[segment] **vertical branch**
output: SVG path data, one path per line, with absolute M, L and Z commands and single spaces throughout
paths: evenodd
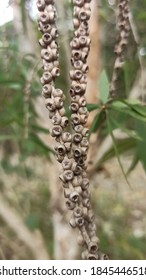
M 119 0 L 118 9 L 118 13 L 117 20 L 118 18 L 119 37 L 118 42 L 115 48 L 115 52 L 116 56 L 114 66 L 111 82 L 110 87 L 110 96 L 113 97 L 115 96 L 117 87 L 118 74 L 120 69 L 122 68 L 124 60 L 124 51 L 127 45 L 128 41 L 129 32 L 131 28 L 130 29 L 129 14 L 129 0 Z

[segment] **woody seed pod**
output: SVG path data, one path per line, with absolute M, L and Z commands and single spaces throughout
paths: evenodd
M 71 169 L 72 163 L 71 161 L 65 158 L 62 163 L 62 166 L 64 170 L 68 170 Z
M 76 207 L 75 206 L 74 211 L 73 213 L 76 218 L 81 217 L 83 215 L 83 211 L 81 207 Z
M 37 7 L 39 11 L 43 11 L 45 7 L 45 1 L 43 0 L 37 0 L 36 5 L 37 3 Z
M 73 0 L 73 4 L 76 6 L 82 7 L 84 4 L 84 0 Z
M 76 223 L 75 219 L 72 217 L 69 222 L 69 223 L 73 229 L 74 228 L 77 226 Z
M 48 33 L 44 33 L 46 34 L 43 34 L 42 38 L 43 42 L 47 45 L 50 44 L 51 40 L 52 42 L 52 36 Z
M 51 29 L 51 25 L 50 24 L 46 24 L 44 25 L 43 23 L 42 28 L 42 32 L 45 33 L 49 33 Z
M 80 124 L 80 116 L 76 114 L 72 114 L 71 116 L 71 120 L 74 125 L 76 125 Z
M 56 115 L 56 113 L 52 118 L 52 123 L 55 125 L 60 125 L 61 121 L 61 119 L 60 115 Z
M 63 101 L 61 97 L 55 97 L 54 100 L 55 105 L 57 109 L 61 109 L 63 106 Z
M 64 143 L 69 142 L 73 141 L 72 140 L 72 135 L 68 132 L 64 132 L 62 135 L 62 140 Z
M 45 84 L 42 89 L 42 94 L 43 94 L 45 98 L 51 98 L 51 96 L 53 89 L 52 85 L 48 84 Z
M 77 202 L 79 200 L 79 196 L 78 192 L 74 191 L 72 192 L 71 192 L 69 197 L 72 202 Z
M 82 182 L 82 176 L 78 175 L 79 176 L 74 176 L 73 180 L 72 181 L 73 186 L 76 187 L 81 186 Z
M 72 180 L 74 175 L 73 174 L 72 170 L 65 170 L 63 174 L 64 180 L 67 182 Z
M 69 122 L 68 118 L 64 116 L 63 118 L 62 116 L 61 123 L 62 128 L 63 127 L 67 127 L 69 123 Z
M 82 217 L 78 217 L 80 218 L 75 218 L 76 223 L 78 227 L 82 227 L 84 224 L 84 218 Z
M 51 133 L 52 137 L 59 136 L 62 134 L 62 130 L 61 126 L 57 125 L 52 128 L 52 132 Z
M 72 103 L 70 107 L 70 108 L 73 113 L 78 111 L 79 107 L 77 103 Z
M 60 75 L 60 69 L 58 67 L 54 67 L 51 73 L 53 78 L 61 76 Z
M 82 156 L 82 150 L 79 148 L 75 147 L 73 152 L 75 157 L 78 158 Z
M 66 150 L 64 146 L 65 145 L 61 145 L 60 143 L 60 145 L 55 147 L 55 149 L 58 153 L 60 155 L 65 155 Z
M 93 242 L 90 242 L 88 245 L 88 249 L 91 254 L 95 254 L 98 250 L 98 246 L 97 243 Z
M 66 205 L 69 210 L 73 210 L 75 207 L 75 202 L 68 200 L 67 200 L 65 204 L 66 204 Z
M 89 180 L 86 178 L 85 177 L 82 181 L 82 185 L 81 186 L 83 190 L 84 190 L 88 189 L 89 185 Z
M 91 254 L 87 254 L 87 260 L 98 260 L 99 259 L 98 256 L 99 255 Z
M 75 133 L 73 137 L 73 142 L 78 143 L 80 143 L 82 139 L 82 135 L 78 133 Z
M 45 101 L 46 108 L 51 112 L 54 112 L 56 109 L 56 107 L 53 100 L 50 98 L 46 98 Z

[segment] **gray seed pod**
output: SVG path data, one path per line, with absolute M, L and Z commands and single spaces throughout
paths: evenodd
M 48 83 L 52 81 L 52 74 L 51 76 L 50 72 L 46 72 L 48 71 L 44 72 L 42 77 L 45 83 Z
M 76 18 L 74 18 L 73 21 L 73 25 L 75 29 L 79 27 L 80 25 L 80 21 Z
M 71 103 L 70 110 L 74 113 L 78 111 L 79 107 L 80 106 L 76 103 Z
M 56 150 L 58 154 L 62 156 L 63 155 L 65 155 L 66 151 L 66 150 L 65 146 L 60 144 L 61 145 L 56 146 L 55 149 Z
M 52 123 L 55 125 L 60 125 L 61 123 L 61 116 L 59 114 L 55 114 L 52 118 Z
M 72 102 L 77 103 L 79 102 L 80 96 L 78 95 L 76 95 L 72 97 L 71 100 Z
M 45 101 L 46 108 L 51 112 L 53 112 L 57 109 L 56 108 L 54 101 L 50 98 L 46 98 Z
M 75 113 L 71 115 L 71 122 L 75 125 L 81 124 L 80 123 L 80 115 L 79 115 Z
M 88 137 L 89 135 L 89 129 L 85 127 L 84 129 L 83 127 L 82 133 L 83 137 Z
M 88 251 L 86 250 L 82 252 L 81 256 L 83 260 L 87 260 L 88 255 Z
M 76 168 L 74 170 L 74 175 L 81 175 L 82 171 L 82 167 L 78 165 L 76 165 Z
M 78 158 L 82 156 L 82 150 L 79 148 L 75 147 L 73 150 L 74 155 L 77 159 Z
M 84 246 L 85 244 L 85 242 L 81 234 L 79 234 L 77 240 L 77 241 L 80 246 Z
M 96 255 L 92 254 L 89 254 L 88 252 L 87 256 L 87 260 L 98 260 L 99 259 L 97 253 Z
M 54 67 L 51 73 L 53 78 L 55 78 L 60 76 L 60 69 L 58 67 Z
M 51 72 L 53 70 L 54 66 L 52 62 L 47 62 L 44 58 L 43 60 L 43 67 L 44 71 L 49 72 Z
M 69 142 L 73 141 L 72 140 L 72 135 L 68 132 L 64 132 L 62 135 L 62 140 L 64 143 Z
M 83 209 L 80 207 L 75 207 L 73 213 L 75 218 L 78 218 L 83 216 Z
M 83 190 L 82 193 L 82 197 L 85 198 L 90 198 L 90 195 L 88 191 L 87 190 Z
M 68 142 L 64 143 L 67 153 L 68 152 L 69 153 L 71 149 L 71 142 Z M 69 158 L 69 155 L 68 156 Z M 72 155 L 71 156 L 72 158 Z
M 67 200 L 66 203 L 65 203 L 68 209 L 69 210 L 73 210 L 74 209 L 76 204 L 73 202 L 69 200 Z
M 63 173 L 63 175 L 65 182 L 71 181 L 73 178 L 74 177 L 73 172 L 72 170 L 65 170 Z
M 82 133 L 83 127 L 82 125 L 76 125 L 74 128 L 75 132 L 80 133 Z
M 62 133 L 62 127 L 58 125 L 57 125 L 52 128 L 52 132 L 51 133 L 52 137 L 60 136 Z
M 82 52 L 79 50 L 72 50 L 72 56 L 73 60 L 77 61 L 81 59 L 82 57 Z M 73 61 L 72 62 L 73 64 Z
M 76 70 L 71 70 L 70 73 L 70 78 L 73 80 L 80 80 L 82 77 L 82 72 L 78 69 Z
M 54 4 L 54 0 L 45 0 L 45 2 L 48 6 L 49 4 L 52 5 Z
M 84 22 L 89 20 L 91 12 L 89 10 L 81 9 L 81 10 L 78 15 L 79 20 Z
M 66 114 L 65 108 L 62 108 L 58 110 L 59 113 L 61 117 L 65 116 Z
M 79 106 L 81 107 L 85 107 L 87 104 L 86 98 L 84 96 L 80 97 L 80 98 L 78 102 Z
M 72 217 L 69 222 L 69 223 L 72 228 L 76 228 L 77 224 L 76 226 L 76 222 L 74 218 L 75 217 Z
M 84 0 L 73 0 L 73 4 L 76 6 L 82 7 L 84 4 Z
M 42 93 L 45 98 L 51 98 L 51 96 L 53 89 L 52 85 L 48 84 L 45 84 L 42 89 Z
M 62 163 L 62 166 L 64 170 L 68 170 L 71 169 L 72 165 L 72 162 L 66 158 L 65 158 Z
M 49 51 L 46 49 L 42 49 L 41 54 L 42 59 L 46 60 L 48 62 L 52 62 L 53 60 L 53 53 Z M 43 63 L 44 65 L 44 62 Z
M 90 202 L 88 198 L 86 198 L 82 200 L 83 206 L 89 208 L 90 206 Z
M 44 35 L 43 33 L 42 39 L 45 45 L 49 45 L 51 43 L 52 39 L 52 37 L 50 33 L 45 33 Z
M 43 23 L 42 28 L 42 30 L 40 30 L 44 33 L 49 33 L 50 32 L 52 27 L 51 26 L 50 24 L 46 24 L 44 25 Z
M 91 254 L 96 254 L 98 250 L 98 244 L 96 242 L 92 242 L 92 240 L 88 245 L 88 249 Z
M 57 98 L 55 97 L 61 97 L 61 99 L 64 95 L 62 90 L 60 89 L 54 89 L 53 94 L 52 92 L 53 97 Z
M 43 0 L 37 0 L 36 5 L 37 3 L 37 7 L 39 11 L 43 11 L 45 7 L 45 1 Z
M 61 109 L 62 108 L 64 104 L 63 101 L 61 97 L 55 97 L 54 100 L 55 105 L 57 109 Z
M 69 122 L 68 118 L 64 116 L 63 118 L 62 116 L 61 122 L 61 126 L 64 128 L 68 126 Z
M 81 143 L 80 142 L 81 147 L 88 147 L 89 146 L 89 142 L 88 142 L 87 138 L 83 137 Z
M 86 124 L 88 117 L 88 115 L 80 115 L 80 123 L 82 124 Z
M 69 197 L 71 201 L 76 203 L 77 201 L 78 203 L 79 197 L 79 193 L 76 191 L 74 191 L 70 193 Z
M 76 143 L 80 143 L 82 140 L 82 135 L 78 133 L 75 133 L 73 136 L 73 142 Z
M 80 60 L 76 61 L 75 61 L 73 66 L 74 66 L 75 69 L 81 70 L 83 67 L 83 62 Z
M 76 187 L 81 186 L 82 182 L 82 176 L 78 175 L 79 176 L 74 176 L 72 183 L 74 187 Z
M 100 256 L 100 260 L 109 260 L 109 259 L 108 255 L 104 254 L 103 254 Z
M 82 185 L 81 186 L 83 190 L 87 190 L 89 186 L 89 180 L 86 178 L 85 177 L 82 181 Z
M 80 218 L 75 218 L 76 224 L 78 227 L 82 227 L 84 224 L 84 218 L 82 217 L 78 217 Z

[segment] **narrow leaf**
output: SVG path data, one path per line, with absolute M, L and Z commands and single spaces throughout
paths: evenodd
M 108 118 L 108 114 L 107 117 L 107 126 L 110 134 L 113 141 L 113 144 L 115 151 L 116 156 L 120 167 L 124 177 L 126 181 L 130 188 L 131 188 L 131 186 L 127 178 L 127 176 L 125 172 L 122 164 L 120 158 L 117 147 L 116 142 L 116 140 L 112 131 L 111 125 L 110 123 L 110 119 Z
M 90 134 L 93 133 L 95 133 L 98 129 L 103 123 L 105 120 L 105 111 L 101 110 L 98 114 L 97 113 L 93 121 L 92 125 L 90 129 Z
M 107 75 L 105 70 L 103 70 L 100 76 L 99 83 L 99 87 L 100 99 L 104 105 L 106 102 L 107 102 L 109 94 L 109 83 Z

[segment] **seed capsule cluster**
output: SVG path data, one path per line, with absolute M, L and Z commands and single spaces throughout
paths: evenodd
M 115 48 L 116 59 L 115 61 L 113 74 L 110 89 L 110 93 L 112 97 L 115 95 L 117 78 L 118 78 L 118 72 L 121 67 L 122 69 L 123 63 L 123 56 L 126 45 L 127 47 L 129 32 L 130 32 L 129 13 L 129 0 L 119 0 L 118 9 L 118 20 L 119 36 L 118 43 Z
M 87 120 L 88 114 L 86 103 L 85 94 L 87 79 L 86 75 L 88 70 L 88 67 L 86 62 L 90 45 L 88 26 L 88 22 L 90 15 L 90 0 L 73 0 L 74 8 L 74 24 L 75 30 L 74 37 L 71 43 L 72 54 L 71 61 L 74 69 L 70 71 L 71 85 L 70 91 L 71 99 L 71 103 L 70 107 L 71 111 L 71 123 L 74 130 L 73 134 L 65 130 L 69 122 L 66 116 L 64 106 L 65 96 L 61 89 L 55 89 L 55 78 L 59 76 L 60 74 L 58 58 L 57 31 L 55 23 L 56 15 L 56 10 L 54 4 L 54 0 L 37 0 L 37 5 L 39 12 L 38 20 L 39 24 L 39 29 L 42 33 L 42 37 L 39 42 L 42 48 L 41 55 L 43 63 L 43 69 L 44 71 L 41 80 L 43 86 L 42 93 L 45 98 L 45 103 L 49 112 L 49 116 L 52 121 L 53 126 L 51 134 L 56 140 L 57 144 L 55 148 L 57 159 L 62 165 L 63 170 L 60 176 L 64 189 L 64 195 L 66 199 L 66 205 L 69 210 L 72 210 L 72 217 L 70 221 L 71 227 L 79 229 L 79 236 L 78 241 L 85 249 L 82 255 L 83 259 L 100 259 L 101 257 L 99 250 L 99 241 L 96 235 L 96 228 L 90 202 L 90 195 L 88 190 L 89 184 L 86 170 L 87 166 L 86 159 L 87 158 L 88 142 L 87 137 L 89 132 L 85 125 Z

